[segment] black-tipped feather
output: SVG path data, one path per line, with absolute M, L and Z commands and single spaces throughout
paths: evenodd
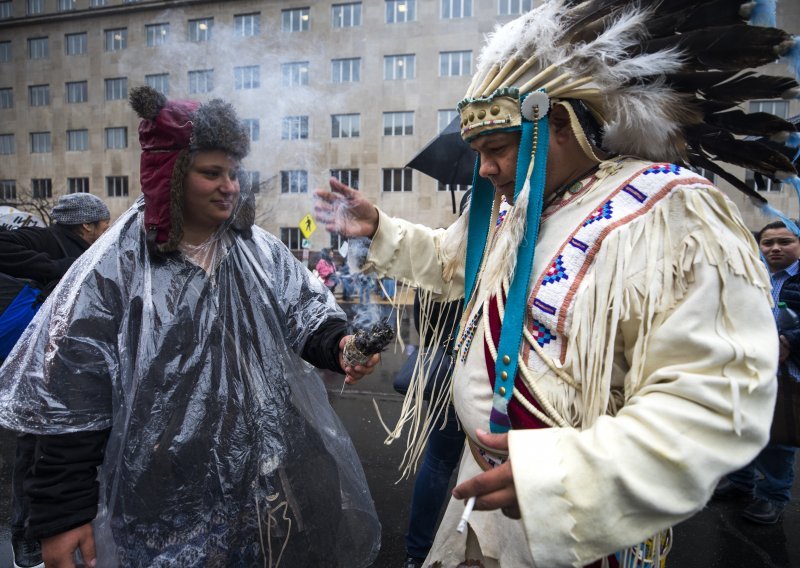
M 771 148 L 760 142 L 751 140 L 743 140 L 735 139 L 727 133 L 719 132 L 715 135 L 707 135 L 691 140 L 692 145 L 698 146 L 719 161 L 725 162 L 751 170 L 759 172 L 771 177 L 775 177 L 776 172 L 784 172 L 797 173 L 791 161 L 782 154 L 774 152 Z
M 685 54 L 685 69 L 704 70 L 712 69 L 721 70 L 736 70 L 759 66 L 771 63 L 785 52 L 792 40 L 789 34 L 780 29 L 745 25 L 735 25 L 697 30 L 674 36 L 650 39 L 644 43 L 643 50 L 647 53 L 653 53 L 675 47 Z
M 742 72 L 732 71 L 716 71 L 677 73 L 667 75 L 666 80 L 674 89 L 680 92 L 698 92 L 708 99 L 737 103 L 748 100 L 782 98 L 789 90 L 798 88 L 798 82 L 793 78 L 769 75 L 761 75 L 751 70 Z
M 762 204 L 767 203 L 766 199 L 756 191 L 741 180 L 723 169 L 716 163 L 704 156 L 701 150 L 694 148 L 689 154 L 688 160 L 690 164 L 697 168 L 702 168 L 712 172 L 726 181 L 734 187 L 753 199 Z
M 707 123 L 724 129 L 734 134 L 743 135 L 763 136 L 768 137 L 783 132 L 794 132 L 795 128 L 793 124 L 777 116 L 764 112 L 746 113 L 740 110 L 732 110 L 725 112 L 712 114 L 705 117 Z

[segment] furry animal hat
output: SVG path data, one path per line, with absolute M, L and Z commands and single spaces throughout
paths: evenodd
M 153 252 L 168 252 L 176 250 L 183 234 L 182 229 L 184 182 L 193 154 L 199 151 L 222 150 L 239 162 L 249 153 L 249 137 L 231 105 L 219 99 L 212 100 L 205 104 L 190 100 L 167 100 L 163 94 L 148 86 L 131 89 L 130 104 L 142 120 L 139 127 L 139 137 L 142 150 L 140 180 L 145 203 L 144 218 L 148 247 Z M 252 225 L 254 218 L 250 188 L 242 186 L 239 202 L 232 218 L 232 227 L 245 231 Z

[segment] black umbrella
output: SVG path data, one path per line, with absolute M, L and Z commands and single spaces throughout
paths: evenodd
M 432 177 L 442 183 L 450 185 L 454 214 L 456 209 L 453 185 L 472 185 L 476 155 L 475 151 L 462 139 L 460 131 L 460 115 L 456 116 L 441 133 L 427 144 L 406 166 L 414 169 Z

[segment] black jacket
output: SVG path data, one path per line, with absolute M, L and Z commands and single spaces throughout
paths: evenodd
M 25 491 L 30 500 L 30 512 L 27 533 L 30 538 L 40 539 L 59 534 L 92 521 L 97 514 L 98 493 L 97 468 L 103 462 L 105 446 L 111 430 L 58 435 L 37 436 L 34 466 L 25 481 Z M 347 332 L 347 322 L 342 320 L 332 319 L 320 325 L 315 334 L 309 337 L 302 352 L 302 358 L 316 367 L 342 373 L 338 360 L 339 342 Z
M 43 286 L 62 277 L 74 261 L 89 248 L 89 244 L 76 234 L 57 225 L 46 227 L 25 227 L 14 230 L 0 231 L 0 272 L 19 278 L 34 280 Z
M 800 316 L 800 271 L 797 274 L 788 278 L 783 284 L 779 297 L 779 302 L 785 302 L 788 307 Z M 800 327 L 792 330 L 784 330 L 780 333 L 785 336 L 789 343 L 791 352 L 790 357 L 796 364 L 800 365 Z

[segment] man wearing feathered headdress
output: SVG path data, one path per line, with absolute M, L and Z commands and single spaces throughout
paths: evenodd
M 457 485 L 425 566 L 662 566 L 672 542 L 670 527 L 701 510 L 722 475 L 748 463 L 766 443 L 774 404 L 778 342 L 770 310 L 769 279 L 754 241 L 733 204 L 689 165 L 714 171 L 764 203 L 763 199 L 719 167 L 716 162 L 733 163 L 800 186 L 791 158 L 794 151 L 740 139 L 736 135 L 756 135 L 796 145 L 798 136 L 792 124 L 766 113 L 744 114 L 737 105 L 752 98 L 798 97 L 795 79 L 759 75 L 749 69 L 784 57 L 798 61 L 798 41 L 779 28 L 746 24 L 770 22 L 761 2 L 552 0 L 493 32 L 482 52 L 474 79 L 459 106 L 462 136 L 478 153 L 470 210 L 446 230 L 432 230 L 387 216 L 358 194 L 332 180 L 332 192 L 319 192 L 318 216 L 332 231 L 373 238 L 365 267 L 424 289 L 423 320 L 426 302 L 466 298 L 458 336 L 451 395 L 467 439 Z M 448 396 L 424 411 L 408 399 L 400 423 L 412 421 L 412 430 L 424 432 Z M 478 497 L 465 532 L 456 531 L 466 498 Z M 412 468 L 422 442 L 415 441 L 406 466 Z M 423 391 L 411 384 L 409 398 Z

